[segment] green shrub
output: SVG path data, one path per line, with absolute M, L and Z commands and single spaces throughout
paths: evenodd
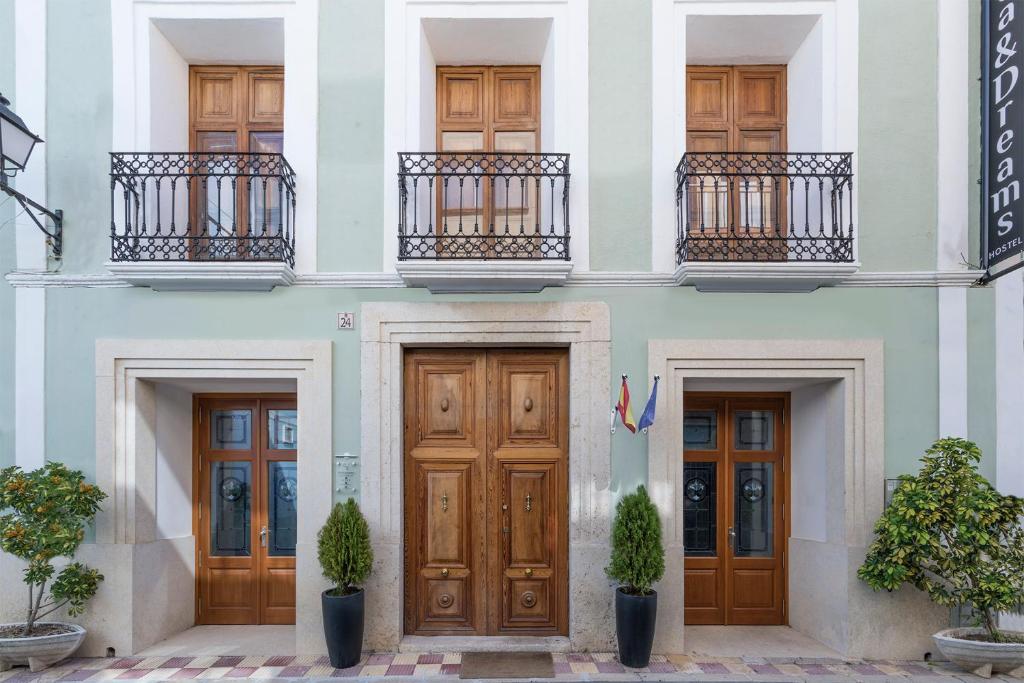
M 1024 516 L 1024 499 L 999 494 L 977 470 L 982 451 L 972 442 L 957 437 L 937 440 L 921 460 L 923 466 L 916 476 L 902 476 L 891 502 L 875 526 L 876 539 L 870 547 L 865 561 L 857 575 L 875 590 L 894 590 L 908 583 L 927 593 L 939 605 L 971 607 L 993 642 L 1002 642 L 1007 638 L 996 628 L 996 614 L 1014 609 L 1024 596 L 1024 533 L 1020 521 Z
M 357 504 L 351 498 L 344 503 L 336 503 L 318 535 L 318 557 L 324 576 L 334 584 L 334 593 L 343 595 L 355 592 L 372 571 L 373 554 L 369 536 L 369 527 Z
M 640 486 L 634 493 L 626 495 L 618 502 L 612 529 L 612 549 L 610 565 L 606 569 L 607 576 L 621 584 L 625 592 L 634 595 L 645 595 L 651 593 L 651 586 L 664 575 L 664 551 L 661 538 L 661 525 L 659 515 L 644 486 Z
M 30 636 L 38 620 L 65 606 L 72 617 L 83 613 L 85 604 L 96 592 L 103 576 L 97 571 L 77 562 L 69 563 L 54 578 L 55 570 L 52 561 L 58 557 L 72 558 L 83 540 L 85 526 L 92 521 L 106 495 L 96 486 L 85 482 L 84 475 L 57 462 L 49 462 L 41 468 L 27 472 L 16 466 L 0 469 L 0 510 L 6 511 L 0 517 L 0 548 L 28 563 L 23 575 L 29 590 L 29 599 L 23 636 Z

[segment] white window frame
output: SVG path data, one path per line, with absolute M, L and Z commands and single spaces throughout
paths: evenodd
M 546 112 L 552 106 L 553 135 L 548 139 L 548 120 L 544 121 L 544 138 L 551 141 L 551 146 L 540 151 L 570 154 L 571 191 L 569 199 L 570 251 L 573 272 L 589 271 L 589 204 L 588 185 L 589 149 L 589 105 L 588 13 L 587 0 L 388 0 L 385 4 L 385 86 L 384 119 L 385 139 L 383 272 L 396 273 L 398 250 L 398 198 L 397 161 L 399 153 L 433 151 L 436 146 L 432 130 L 427 140 L 422 117 L 424 97 L 431 97 L 433 82 L 425 83 L 427 58 L 430 52 L 422 28 L 423 19 L 550 19 L 553 69 L 542 72 L 543 95 L 554 100 L 541 105 Z
M 674 244 L 676 239 L 674 169 L 685 151 L 686 129 L 685 73 L 687 64 L 686 37 L 688 17 L 699 15 L 738 16 L 777 15 L 820 15 L 822 23 L 822 152 L 854 152 L 855 188 L 858 157 L 858 81 L 859 37 L 857 0 L 653 0 L 652 15 L 652 271 L 671 274 L 676 268 L 675 251 L 666 246 Z M 859 258 L 859 231 L 855 230 L 853 250 L 855 264 Z M 856 227 L 856 201 L 853 219 Z
M 295 272 L 315 273 L 317 258 L 318 56 L 318 0 L 111 0 L 113 85 L 113 129 L 112 152 L 164 152 L 177 150 L 152 149 L 150 72 L 151 64 L 151 28 L 155 19 L 282 19 L 284 27 L 284 66 L 286 75 L 284 155 L 296 173 Z

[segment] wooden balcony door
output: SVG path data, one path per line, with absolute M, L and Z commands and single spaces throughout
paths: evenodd
M 688 66 L 686 76 L 687 127 L 686 152 L 697 153 L 747 152 L 770 153 L 787 151 L 786 65 L 751 65 L 747 66 Z M 784 260 L 786 256 L 786 179 L 764 175 L 764 170 L 785 171 L 785 166 L 771 167 L 739 165 L 731 170 L 741 175 L 708 176 L 691 180 L 689 190 L 690 235 L 700 238 L 724 237 L 707 243 L 724 260 Z M 743 239 L 726 239 L 738 235 Z
M 426 350 L 407 351 L 404 377 L 405 633 L 424 635 L 568 635 L 568 613 L 568 353 L 564 350 Z
M 195 234 L 214 238 L 199 242 L 195 257 L 225 260 L 245 259 L 253 247 L 259 255 L 261 245 L 244 239 L 274 237 L 280 230 L 283 199 L 277 180 L 248 176 L 259 158 L 240 163 L 236 155 L 242 153 L 283 153 L 284 77 L 283 66 L 190 66 L 190 152 L 206 155 L 225 155 L 221 161 L 210 160 L 210 176 L 192 180 L 192 224 Z
M 484 153 L 533 154 L 540 150 L 540 66 L 443 66 L 437 68 L 436 85 L 437 150 L 457 155 Z M 451 237 L 451 241 L 440 241 L 439 250 L 450 249 L 484 255 L 495 248 L 495 240 L 486 237 L 519 237 L 536 235 L 539 231 L 538 203 L 540 193 L 536 179 L 525 176 L 494 177 L 479 176 L 474 178 L 439 180 L 437 234 Z
M 286 394 L 251 395 L 209 395 L 195 398 L 194 441 L 196 445 L 193 516 L 197 540 L 196 623 L 201 624 L 293 624 L 295 620 L 295 556 L 297 525 L 297 416 L 295 396 Z
M 689 392 L 684 397 L 684 473 L 683 477 L 685 614 L 686 624 L 736 624 L 765 625 L 786 623 L 785 600 L 785 555 L 788 532 L 785 516 L 788 491 L 788 395 L 712 394 Z

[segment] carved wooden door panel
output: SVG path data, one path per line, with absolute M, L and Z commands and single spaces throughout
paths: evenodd
M 486 448 L 486 382 L 483 352 L 424 350 L 408 353 L 405 366 L 405 549 L 406 557 L 405 626 L 407 633 L 485 633 L 484 589 L 486 583 L 484 555 L 485 512 L 484 459 Z
M 490 439 L 489 486 L 493 524 L 489 538 L 500 543 L 500 552 L 489 551 L 494 585 L 491 606 L 491 628 L 494 633 L 527 632 L 539 634 L 563 632 L 567 619 L 567 518 L 568 364 L 566 354 L 560 351 L 505 351 L 488 353 Z
M 405 361 L 405 632 L 423 634 L 567 634 L 567 520 L 568 357 L 564 351 L 415 350 L 407 353 Z

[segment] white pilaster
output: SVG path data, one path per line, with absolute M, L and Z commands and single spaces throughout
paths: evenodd
M 968 194 L 968 114 L 967 94 L 969 54 L 968 46 L 969 6 L 967 0 L 940 0 L 938 5 L 938 186 L 937 225 L 937 270 L 942 271 L 962 270 L 967 252 Z M 938 290 L 939 398 L 938 436 L 967 436 L 967 298 L 965 288 L 944 288 Z
M 43 464 L 45 457 L 45 291 L 33 292 L 18 287 L 15 296 L 15 443 L 16 464 L 26 468 L 36 468 Z M 35 0 L 17 0 L 15 7 L 16 64 L 14 104 L 18 113 L 32 130 L 45 139 L 46 107 L 46 3 Z M 45 271 L 47 266 L 47 251 L 46 238 L 28 216 L 23 215 L 15 222 L 16 238 L 16 261 L 18 271 Z M 46 206 L 46 146 L 37 146 L 26 169 L 18 174 L 16 181 L 18 190 Z

